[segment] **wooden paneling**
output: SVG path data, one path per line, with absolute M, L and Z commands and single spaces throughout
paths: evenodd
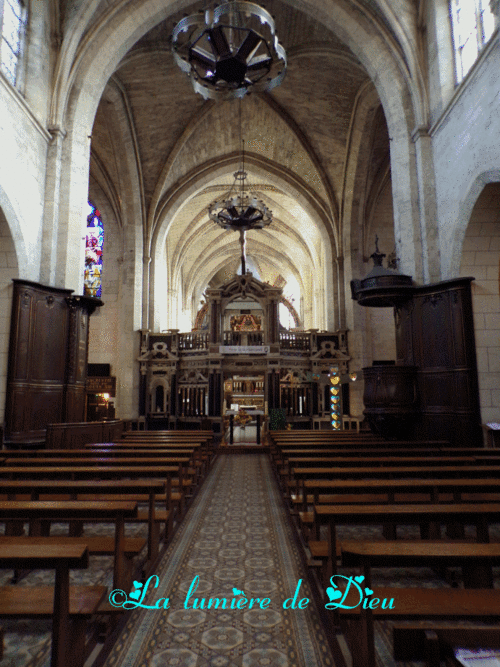
M 5 425 L 5 441 L 15 443 L 31 443 L 44 441 L 47 424 L 68 421 L 82 421 L 84 417 L 89 315 L 103 302 L 97 299 L 73 296 L 71 290 L 48 287 L 30 281 L 14 280 Z
M 482 441 L 471 290 L 471 278 L 463 278 L 415 288 L 412 298 L 395 311 L 397 356 L 398 364 L 418 367 L 417 384 L 420 401 L 420 415 L 415 424 L 414 437 L 418 439 L 432 437 L 448 439 L 454 445 L 481 446 Z
M 114 421 L 98 422 L 66 423 L 49 424 L 47 427 L 46 440 L 46 449 L 77 449 L 82 448 L 85 444 L 95 442 L 115 442 L 121 439 L 124 428 L 123 420 L 112 420 Z

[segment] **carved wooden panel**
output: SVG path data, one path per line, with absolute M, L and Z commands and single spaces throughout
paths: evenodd
M 464 278 L 416 288 L 413 299 L 412 318 L 412 341 L 413 363 L 419 367 L 418 384 L 422 414 L 415 431 L 415 436 L 447 440 L 458 446 L 481 446 L 482 440 L 473 318 L 470 279 Z
M 72 297 L 72 290 L 58 289 L 23 280 L 14 280 L 7 393 L 5 438 L 7 442 L 20 443 L 31 443 L 44 441 L 47 424 L 68 421 L 83 421 L 84 417 L 88 330 L 89 315 L 102 301 L 85 297 Z

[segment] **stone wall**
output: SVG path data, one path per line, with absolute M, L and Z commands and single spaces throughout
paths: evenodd
M 499 352 L 500 330 L 499 266 L 500 248 L 500 182 L 485 186 L 474 207 L 464 240 L 460 276 L 474 276 L 476 281 L 472 283 L 472 290 L 481 412 L 481 419 L 483 423 L 500 421 L 500 356 Z
M 500 50 L 498 40 L 490 44 L 455 93 L 452 102 L 431 131 L 433 142 L 442 279 L 455 278 L 460 270 L 463 241 L 472 210 L 483 187 L 486 183 L 500 179 L 500 106 L 499 101 L 500 79 Z
M 1 208 L 0 209 L 0 414 L 3 418 L 5 403 L 6 387 L 8 364 L 8 356 L 12 302 L 13 286 L 12 279 L 18 277 L 18 267 L 14 244 L 9 227 Z

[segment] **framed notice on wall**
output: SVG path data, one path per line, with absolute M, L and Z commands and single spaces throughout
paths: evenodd
M 88 377 L 86 383 L 86 389 L 87 393 L 97 394 L 106 393 L 110 395 L 110 397 L 115 397 L 116 393 L 116 377 L 112 376 L 107 377 Z

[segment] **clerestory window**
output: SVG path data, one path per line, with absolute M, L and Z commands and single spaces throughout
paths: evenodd
M 456 76 L 458 84 L 465 77 L 478 57 L 479 53 L 492 36 L 495 28 L 494 16 L 489 8 L 489 0 L 450 0 L 450 11 L 452 24 L 455 58 Z
M 26 5 L 20 0 L 0 0 L 0 69 L 5 76 L 13 86 L 18 86 L 21 67 L 22 50 L 26 31 L 27 13 Z

